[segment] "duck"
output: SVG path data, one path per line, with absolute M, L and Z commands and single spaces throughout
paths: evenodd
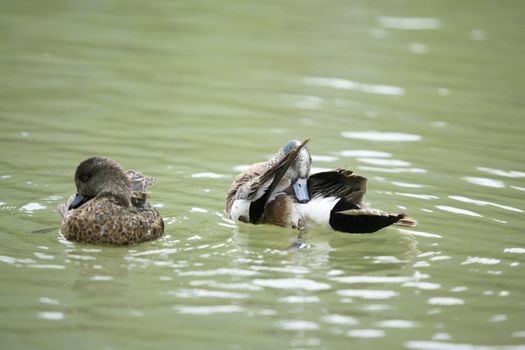
M 369 207 L 364 201 L 367 179 L 346 168 L 340 168 L 311 174 L 312 158 L 306 145 L 310 140 L 302 141 L 292 140 L 287 143 L 274 155 L 269 160 L 251 165 L 234 179 L 227 193 L 225 210 L 231 220 L 254 224 L 271 224 L 276 226 L 297 228 L 302 232 L 311 227 L 320 226 L 335 231 L 346 233 L 372 233 L 391 225 L 414 227 L 418 222 L 403 213 L 391 213 Z
M 159 212 L 148 203 L 146 188 L 156 183 L 154 178 L 143 175 L 139 172 L 132 170 L 125 171 L 116 161 L 104 157 L 94 156 L 83 161 L 78 165 L 74 177 L 77 192 L 70 197 L 67 203 L 58 205 L 57 209 L 62 218 L 61 231 L 66 240 L 84 243 L 114 245 L 126 245 L 135 244 L 156 239 L 162 236 L 164 232 L 164 224 L 163 219 Z

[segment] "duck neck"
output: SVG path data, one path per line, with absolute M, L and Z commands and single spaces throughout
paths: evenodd
M 110 198 L 114 201 L 120 205 L 124 207 L 131 207 L 131 198 L 129 194 L 120 193 L 112 191 L 103 191 L 103 192 L 98 193 L 97 198 Z

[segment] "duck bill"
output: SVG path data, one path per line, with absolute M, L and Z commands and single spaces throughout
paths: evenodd
M 75 197 L 68 207 L 68 210 L 76 209 L 85 203 L 91 198 L 83 196 L 82 194 L 78 193 L 76 193 Z
M 300 203 L 307 203 L 310 199 L 308 187 L 306 178 L 299 178 L 293 185 L 294 192 L 297 199 Z

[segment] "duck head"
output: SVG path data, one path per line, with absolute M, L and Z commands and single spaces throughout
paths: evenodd
M 308 174 L 309 176 L 312 161 L 310 153 L 306 146 L 302 148 L 293 164 L 289 168 L 285 176 L 291 181 L 296 198 L 301 203 L 305 203 L 310 200 L 309 191 L 307 184 Z M 278 154 L 280 154 L 282 158 L 302 144 L 297 140 L 292 140 L 282 147 Z
M 80 163 L 75 174 L 75 181 L 77 192 L 75 197 L 69 206 L 69 210 L 77 208 L 93 198 L 105 195 L 110 195 L 120 201 L 123 205 L 130 206 L 130 199 L 131 187 L 130 182 L 123 169 L 118 163 L 107 158 L 99 157 L 92 157 Z

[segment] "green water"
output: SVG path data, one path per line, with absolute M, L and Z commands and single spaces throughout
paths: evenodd
M 0 342 L 5 349 L 361 349 L 525 349 L 524 135 L 525 41 L 525 3 L 521 1 L 154 1 L 20 1 L 0 1 Z M 315 168 L 349 167 L 369 179 L 367 201 L 381 209 L 406 212 L 420 222 L 414 230 L 385 229 L 372 235 L 347 235 L 314 228 L 308 234 L 309 250 L 288 251 L 295 234 L 291 229 L 230 223 L 223 213 L 225 192 L 242 166 L 266 159 L 288 140 L 309 138 Z M 73 172 L 80 161 L 95 154 L 116 159 L 124 166 L 158 178 L 150 197 L 166 220 L 166 236 L 159 241 L 123 248 L 71 244 L 59 236 L 57 206 L 74 191 Z

